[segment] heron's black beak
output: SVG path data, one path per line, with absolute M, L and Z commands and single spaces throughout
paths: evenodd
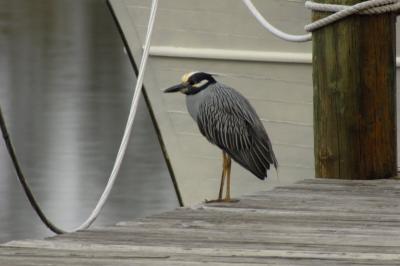
M 181 84 L 178 84 L 164 90 L 164 93 L 171 93 L 180 91 L 186 87 L 184 83 L 179 83 Z

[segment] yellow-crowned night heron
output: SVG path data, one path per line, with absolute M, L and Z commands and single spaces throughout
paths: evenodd
M 214 201 L 231 201 L 230 192 L 230 180 L 231 158 L 232 158 L 263 181 L 266 177 L 272 163 L 277 170 L 278 163 L 274 154 L 270 140 L 263 125 L 255 111 L 246 98 L 243 97 L 240 93 L 229 87 L 216 81 L 212 75 L 204 72 L 192 72 L 184 75 L 180 84 L 171 87 L 163 91 L 168 93 L 180 91 L 186 95 L 186 102 L 188 110 L 193 119 L 196 121 L 201 132 L 210 142 L 222 149 L 223 153 L 223 167 L 218 199 Z M 222 196 L 225 179 L 227 183 L 226 196 L 222 200 Z

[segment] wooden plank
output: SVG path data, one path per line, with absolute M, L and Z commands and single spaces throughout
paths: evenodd
M 4 249 L 0 249 L 0 261 L 1 265 L 22 265 L 26 266 L 35 265 L 133 265 L 202 265 L 206 264 L 217 265 L 249 265 L 262 265 L 266 263 L 280 265 L 321 265 L 321 260 L 313 257 L 299 256 L 292 254 L 291 258 L 278 257 L 267 255 L 273 252 L 267 251 L 263 254 L 255 253 L 247 253 L 245 256 L 234 252 L 229 253 L 222 251 L 214 251 L 214 253 L 208 249 L 196 250 L 186 250 L 173 248 L 169 249 L 157 249 L 151 246 L 151 250 L 147 249 L 129 249 L 117 251 L 104 250 L 98 246 L 93 246 L 90 249 L 84 248 L 80 250 L 60 249 L 51 248 L 38 250 L 31 248 L 20 248 L 17 252 L 14 248 Z M 397 261 L 374 259 L 371 257 L 360 258 L 356 261 L 351 258 L 336 258 L 333 257 L 329 260 L 324 261 L 324 265 L 396 265 Z M 30 256 L 29 260 L 25 259 Z
M 396 226 L 400 222 L 400 218 L 398 214 L 378 214 L 362 213 L 344 212 L 340 213 L 327 211 L 321 211 L 317 212 L 309 210 L 295 210 L 273 209 L 264 210 L 250 209 L 245 210 L 241 209 L 237 210 L 233 208 L 211 207 L 201 207 L 200 212 L 198 209 L 192 210 L 184 209 L 181 211 L 178 210 L 173 212 L 160 214 L 156 216 L 152 217 L 152 219 L 180 219 L 184 221 L 196 220 L 216 223 L 219 221 L 224 221 L 224 223 L 243 221 L 244 220 L 249 223 L 278 223 L 290 221 L 293 223 L 313 224 L 314 223 L 321 224 L 328 224 L 332 222 L 337 224 L 341 223 L 346 224 L 346 223 L 365 224 L 365 226 L 371 226 L 370 223 L 374 223 L 378 226 Z
M 223 203 L 201 204 L 192 207 L 181 208 L 149 217 L 126 222 L 121 222 L 116 225 L 91 229 L 41 240 L 14 241 L 0 246 L 0 265 L 171 265 L 263 265 L 267 264 L 288 265 L 400 265 L 400 232 L 397 227 L 400 222 L 400 184 L 398 180 L 362 181 L 353 181 L 323 180 L 305 180 L 290 186 L 276 188 L 272 191 L 262 192 L 242 198 L 238 203 L 232 204 Z
M 263 260 L 265 262 L 269 259 L 279 258 L 282 259 L 326 259 L 329 261 L 357 259 L 362 260 L 376 260 L 380 259 L 383 262 L 390 262 L 394 260 L 398 260 L 399 254 L 392 250 L 385 251 L 383 254 L 379 253 L 379 249 L 375 252 L 359 252 L 351 250 L 344 251 L 326 250 L 297 249 L 289 250 L 285 248 L 285 245 L 271 247 L 267 246 L 261 250 L 224 246 L 216 248 L 212 246 L 208 247 L 161 245 L 129 245 L 119 244 L 119 245 L 95 243 L 86 243 L 80 242 L 79 245 L 75 242 L 57 241 L 58 242 L 41 241 L 32 241 L 28 242 L 17 242 L 19 250 L 23 250 L 28 254 L 34 254 L 47 257 L 50 252 L 68 253 L 72 254 L 76 257 L 98 257 L 102 258 L 109 257 L 133 259 L 163 259 L 178 258 L 181 260 L 194 260 L 192 261 L 205 260 L 212 258 L 231 262 L 233 261 L 255 259 Z M 12 255 L 17 252 L 13 246 L 10 246 L 0 252 L 0 257 L 6 255 Z M 64 258 L 69 258 L 66 254 Z M 314 247 L 318 248 L 317 243 Z

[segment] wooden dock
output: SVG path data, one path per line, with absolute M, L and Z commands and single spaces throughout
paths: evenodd
M 93 229 L 40 240 L 15 241 L 0 246 L 0 265 L 187 265 L 372 265 L 400 265 L 400 180 L 351 181 L 329 180 L 313 180 L 303 181 L 292 186 L 280 187 L 270 191 L 244 197 L 236 204 L 202 204 L 189 208 L 183 208 L 150 217 L 127 222 L 122 222 L 114 226 Z

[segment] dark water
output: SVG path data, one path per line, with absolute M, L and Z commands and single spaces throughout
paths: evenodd
M 111 170 L 128 114 L 134 81 L 134 75 L 115 24 L 104 0 L 0 0 L 0 102 L 22 167 L 38 199 L 51 219 L 57 224 L 65 228 L 73 228 L 86 219 L 101 193 Z M 174 208 L 178 203 L 147 108 L 142 99 L 134 127 L 130 144 L 118 179 L 109 200 L 95 225 L 111 224 L 121 220 L 127 220 Z M 41 223 L 27 201 L 16 178 L 2 139 L 0 139 L 0 242 L 23 238 L 41 238 L 52 234 Z

